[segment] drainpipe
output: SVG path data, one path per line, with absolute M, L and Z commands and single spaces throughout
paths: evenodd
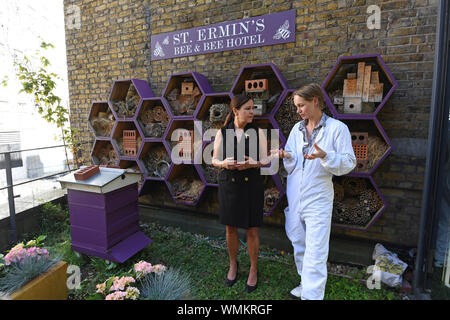
M 439 186 L 442 179 L 442 174 L 438 174 L 443 170 L 443 161 L 445 150 L 442 143 L 446 141 L 448 122 L 449 121 L 450 79 L 449 49 L 450 45 L 449 29 L 450 1 L 446 0 L 440 0 L 438 5 L 436 43 L 436 48 L 433 79 L 432 98 L 428 138 L 427 155 L 424 187 L 422 199 L 421 217 L 417 255 L 413 283 L 414 296 L 419 299 L 423 299 L 428 297 L 424 293 L 430 290 L 430 283 L 427 274 L 431 272 L 433 267 L 433 242 L 435 238 L 434 232 L 438 221 L 441 193 Z

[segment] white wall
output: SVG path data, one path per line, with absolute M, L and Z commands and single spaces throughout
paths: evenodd
M 7 88 L 0 87 L 0 131 L 20 131 L 22 149 L 50 146 L 63 144 L 55 138 L 62 133 L 55 126 L 43 120 L 35 108 L 31 97 L 25 94 L 18 94 L 21 86 L 14 76 L 13 59 L 14 54 L 33 56 L 40 45 L 41 41 L 52 43 L 56 48 L 43 51 L 45 56 L 50 60 L 51 66 L 49 70 L 59 75 L 62 79 L 57 86 L 56 95 L 62 98 L 63 105 L 68 107 L 68 90 L 64 26 L 64 9 L 62 0 L 0 0 L 0 81 L 6 73 L 9 79 Z M 53 172 L 61 169 L 65 156 L 62 148 L 40 151 L 28 152 L 22 156 L 25 167 L 25 156 L 38 153 L 44 165 L 45 172 Z M 26 177 L 26 168 L 15 168 L 13 174 L 15 181 Z M 4 174 L 4 170 L 0 170 L 0 186 L 3 186 Z

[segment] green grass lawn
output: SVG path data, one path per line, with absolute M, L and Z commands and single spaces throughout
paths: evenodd
M 281 255 L 277 250 L 262 246 L 258 267 L 258 289 L 249 294 L 245 291 L 245 286 L 248 275 L 249 261 L 245 245 L 241 245 L 238 257 L 240 263 L 237 283 L 231 288 L 225 287 L 225 278 L 228 266 L 228 258 L 224 239 L 212 239 L 199 235 L 183 232 L 176 228 L 163 226 L 157 224 L 143 225 L 141 230 L 153 240 L 150 245 L 123 264 L 111 263 L 101 259 L 80 255 L 70 249 L 70 230 L 67 212 L 50 204 L 44 209 L 45 213 L 42 225 L 42 233 L 47 235 L 46 244 L 52 252 L 60 254 L 70 264 L 78 265 L 81 269 L 82 275 L 81 289 L 69 291 L 69 299 L 86 299 L 96 293 L 95 285 L 104 281 L 109 277 L 128 271 L 133 265 L 141 260 L 147 261 L 153 264 L 162 264 L 168 267 L 176 267 L 191 277 L 191 299 L 227 299 L 231 300 L 248 299 L 281 300 L 290 299 L 289 294 L 290 290 L 299 284 L 299 280 L 292 255 L 288 254 Z M 363 281 L 357 279 L 367 279 L 368 275 L 362 269 L 354 273 L 352 279 L 333 275 L 329 275 L 326 288 L 325 299 L 332 300 L 383 300 L 402 299 L 396 290 L 382 285 L 382 289 L 368 289 Z M 37 235 L 29 235 L 30 238 Z

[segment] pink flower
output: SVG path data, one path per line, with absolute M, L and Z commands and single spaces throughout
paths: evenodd
M 115 279 L 112 286 L 110 287 L 110 291 L 117 291 L 124 290 L 126 286 L 130 284 L 135 282 L 135 279 L 132 277 L 122 277 L 119 279 Z
M 39 259 L 43 256 L 48 259 L 49 258 L 49 254 L 47 250 L 46 249 L 42 249 L 38 247 L 33 247 L 26 249 L 24 248 L 22 243 L 20 243 L 10 250 L 10 252 L 6 255 L 4 259 L 5 261 L 5 265 L 9 265 L 12 263 L 17 263 L 22 262 L 25 258 L 26 257 L 36 257 Z
M 164 272 L 165 270 L 166 272 L 167 267 L 161 264 L 156 264 L 158 265 L 153 266 L 153 272 L 157 273 L 155 274 L 160 274 Z
M 137 278 L 139 279 L 145 275 L 151 273 L 153 270 L 153 268 L 151 264 L 145 261 L 139 261 L 141 262 L 137 263 L 134 265 L 134 269 L 137 274 Z
M 127 292 L 117 291 L 106 296 L 105 300 L 124 300 Z

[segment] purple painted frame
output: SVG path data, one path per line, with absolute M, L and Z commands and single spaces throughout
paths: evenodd
M 112 129 L 109 135 L 110 136 L 99 136 L 95 130 L 91 122 L 91 119 L 94 115 L 94 110 L 97 109 L 96 105 L 106 105 L 107 109 L 111 110 L 112 113 L 112 111 L 107 101 L 96 101 L 92 102 L 88 117 L 88 125 L 94 134 L 96 138 L 102 139 L 103 138 L 111 138 L 113 131 Z M 96 116 L 101 111 L 96 110 L 95 115 Z M 114 122 L 116 121 L 116 117 L 115 116 L 113 112 Z
M 193 114 L 191 115 L 175 115 L 172 111 L 170 104 L 167 99 L 167 95 L 169 94 L 168 90 L 172 87 L 171 83 L 178 78 L 193 78 L 198 88 L 200 89 L 202 97 L 206 94 L 213 93 L 213 89 L 211 87 L 207 78 L 203 75 L 197 72 L 184 72 L 182 73 L 172 74 L 169 78 L 163 91 L 162 96 L 167 101 L 172 119 L 193 119 L 195 112 L 199 107 L 200 103 L 202 99 L 200 99 L 197 105 Z
M 116 120 L 135 120 L 137 112 L 142 102 L 142 99 L 147 98 L 154 97 L 153 91 L 151 89 L 147 81 L 139 79 L 132 78 L 130 79 L 122 79 L 114 81 L 112 86 L 107 100 L 110 108 Z M 140 98 L 139 104 L 136 109 L 135 115 L 132 117 L 128 117 L 122 118 L 117 115 L 112 106 L 113 97 L 116 87 L 120 85 L 125 82 L 132 83 L 136 89 Z
M 364 54 L 366 55 L 347 56 L 343 56 L 339 57 L 337 62 L 322 84 L 321 87 L 324 94 L 324 98 L 325 102 L 331 111 L 335 118 L 340 119 L 371 119 L 375 117 L 393 93 L 396 88 L 397 88 L 398 84 L 382 58 L 380 54 Z M 391 84 L 392 86 L 391 88 L 376 109 L 373 114 L 349 114 L 339 113 L 326 92 L 326 88 L 341 66 L 343 64 L 349 64 L 354 63 L 359 61 L 373 61 L 377 63 Z
M 169 128 L 170 120 L 173 119 L 173 115 L 170 109 L 169 105 L 167 101 L 164 97 L 153 97 L 149 98 L 146 98 L 142 99 L 140 104 L 137 110 L 136 109 L 135 122 L 137 124 L 137 128 L 143 140 L 143 142 L 149 142 L 156 141 L 154 142 L 163 141 L 163 137 L 164 137 Z M 168 114 L 170 118 L 169 123 L 165 130 L 163 134 L 160 138 L 154 137 L 146 137 L 142 128 L 139 123 L 139 117 L 144 104 L 147 101 L 160 101 L 163 106 L 165 110 Z
M 387 209 L 388 205 L 383 195 L 376 184 L 372 176 L 366 176 L 360 178 L 368 179 L 378 194 L 383 203 L 383 207 L 377 212 L 376 212 L 366 226 L 362 226 L 360 227 L 352 225 L 348 225 L 333 223 L 332 225 L 339 228 L 346 229 L 354 230 L 367 231 L 384 212 Z

